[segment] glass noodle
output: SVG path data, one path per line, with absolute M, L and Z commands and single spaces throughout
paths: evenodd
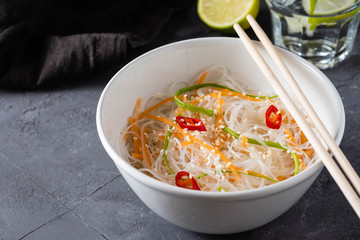
M 131 165 L 135 167 L 140 171 L 168 184 L 175 185 L 175 174 L 184 171 L 189 173 L 190 178 L 194 178 L 202 191 L 223 192 L 244 190 L 258 188 L 277 183 L 297 174 L 304 170 L 316 160 L 314 151 L 294 120 L 286 110 L 280 99 L 272 94 L 250 91 L 232 76 L 224 66 L 215 65 L 207 69 L 192 81 L 173 83 L 166 92 L 159 93 L 137 102 L 134 113 L 129 119 L 129 123 L 119 137 L 118 148 Z M 202 131 L 182 129 L 176 121 L 177 116 L 200 119 L 206 128 L 206 131 Z M 276 107 L 282 119 L 280 129 L 268 128 L 265 115 L 271 105 Z M 199 108 L 212 110 L 213 114 L 205 114 L 195 110 Z M 186 92 L 181 91 L 184 87 L 203 86 Z M 212 87 L 206 87 L 208 83 L 218 84 L 226 88 Z M 178 102 L 173 101 L 175 92 L 181 93 L 178 97 Z M 185 108 L 183 104 L 190 104 L 190 108 Z M 200 85 L 203 80 L 205 85 Z M 152 111 L 143 112 L 148 109 Z

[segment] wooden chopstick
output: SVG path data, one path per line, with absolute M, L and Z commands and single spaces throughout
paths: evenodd
M 326 167 L 354 210 L 360 219 L 360 198 L 337 165 L 332 158 L 307 122 L 300 110 L 297 107 L 289 95 L 263 58 L 257 50 L 253 43 L 241 27 L 237 23 L 234 24 L 234 28 L 244 44 L 245 47 L 253 58 L 258 66 L 278 95 L 303 132 Z M 279 54 L 270 54 L 269 52 L 271 58 L 279 58 Z M 339 161 L 348 161 L 340 156 L 336 159 Z M 302 99 L 298 99 L 299 103 L 302 103 Z M 252 27 L 254 28 L 253 23 Z

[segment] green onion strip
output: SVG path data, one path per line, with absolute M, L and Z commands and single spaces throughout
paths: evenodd
M 167 160 L 167 152 L 170 136 L 171 138 L 173 128 L 171 125 L 166 135 L 163 147 L 163 160 L 166 166 L 169 170 L 171 173 L 175 175 L 175 174 L 172 169 L 171 169 Z
M 239 93 L 239 92 L 235 90 L 225 86 L 213 83 L 203 83 L 205 84 L 200 84 L 184 88 L 181 89 L 176 92 L 174 96 L 174 99 L 176 103 L 180 108 L 194 112 L 200 113 L 204 114 L 208 116 L 213 116 L 214 114 L 214 110 L 204 108 L 200 107 L 187 103 L 185 103 L 178 98 L 178 96 L 184 93 L 202 88 L 208 87 L 212 87 L 216 88 L 225 89 L 229 90 L 233 92 Z M 257 99 L 270 99 L 278 97 L 277 95 L 269 97 L 263 96 L 259 96 L 248 94 L 244 94 L 247 96 Z

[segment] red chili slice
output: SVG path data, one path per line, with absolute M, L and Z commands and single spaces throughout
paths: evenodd
M 186 117 L 178 116 L 177 115 L 176 120 L 178 124 L 182 129 L 195 130 L 202 131 L 206 131 L 206 129 L 203 123 L 200 119 Z
M 191 179 L 189 173 L 185 171 L 181 171 L 177 173 L 175 178 L 176 186 L 189 189 L 196 190 L 200 190 L 200 189 L 196 181 L 193 177 Z
M 269 128 L 274 129 L 279 129 L 281 125 L 282 121 L 282 117 L 281 114 L 277 108 L 273 105 L 271 105 L 267 110 L 265 115 L 266 119 L 266 124 Z

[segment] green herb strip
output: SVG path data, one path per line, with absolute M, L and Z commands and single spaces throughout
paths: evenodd
M 203 83 L 205 84 L 200 84 L 184 88 L 181 89 L 176 92 L 174 96 L 174 100 L 176 103 L 180 108 L 194 112 L 201 113 L 208 116 L 213 116 L 214 114 L 214 110 L 204 108 L 196 106 L 191 104 L 185 103 L 178 98 L 178 96 L 184 93 L 202 88 L 208 87 L 212 87 L 216 88 L 225 89 L 229 90 L 233 92 L 240 93 L 237 91 L 232 89 L 225 86 L 213 83 Z M 278 97 L 277 95 L 275 96 L 268 97 L 264 96 L 259 96 L 247 94 L 245 95 L 254 98 L 266 99 L 270 99 Z
M 294 175 L 298 174 L 299 170 L 299 162 L 297 157 L 295 153 L 293 153 L 290 149 L 285 146 L 282 146 L 281 144 L 270 141 L 264 141 L 266 145 L 266 146 L 280 149 L 284 150 L 289 151 L 294 161 L 295 168 Z M 221 129 L 237 139 L 240 137 L 240 134 L 239 134 L 227 127 Z M 251 138 L 247 138 L 248 143 L 261 146 L 262 144 L 256 140 Z
M 170 167 L 167 160 L 167 152 L 170 136 L 171 138 L 173 128 L 171 125 L 166 135 L 163 147 L 163 160 L 166 166 L 169 170 L 171 173 L 175 175 L 175 174 Z

